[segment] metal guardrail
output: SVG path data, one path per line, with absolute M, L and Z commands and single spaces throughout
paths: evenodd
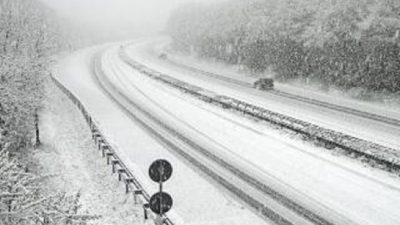
M 111 165 L 113 174 L 118 173 L 118 180 L 125 183 L 125 193 L 132 193 L 134 196 L 135 205 L 136 204 L 142 203 L 144 208 L 145 220 L 147 216 L 148 204 L 150 199 L 150 195 L 146 191 L 140 183 L 129 169 L 123 162 L 115 150 L 100 131 L 98 126 L 79 99 L 69 90 L 60 82 L 53 76 L 50 77 L 55 84 L 77 107 L 80 111 L 84 117 L 91 131 L 93 139 L 98 149 L 102 153 L 102 157 L 106 159 L 107 165 Z M 164 216 L 164 225 L 174 225 L 174 223 L 166 216 Z M 155 219 L 155 214 L 150 214 L 151 219 Z
M 282 127 L 300 134 L 324 144 L 326 148 L 330 149 L 336 147 L 342 149 L 351 154 L 361 158 L 365 158 L 378 164 L 383 165 L 386 170 L 391 171 L 393 170 L 400 171 L 400 151 L 348 135 L 332 130 L 321 127 L 313 124 L 260 107 L 231 97 L 220 95 L 191 84 L 184 82 L 165 74 L 163 74 L 144 65 L 130 58 L 126 52 L 125 47 L 122 47 L 119 52 L 120 57 L 127 63 L 135 69 L 146 75 L 184 92 L 192 95 L 204 101 L 216 104 L 224 108 L 228 108 L 268 122 Z

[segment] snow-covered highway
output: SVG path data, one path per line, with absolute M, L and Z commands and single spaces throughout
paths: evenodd
M 125 107 L 135 106 L 129 110 L 141 119 L 146 124 L 150 124 L 151 131 L 161 139 L 168 144 L 171 140 L 176 144 L 172 146 L 172 151 L 177 153 L 207 174 L 250 205 L 251 205 L 264 216 L 272 219 L 279 224 L 312 224 L 298 215 L 299 213 L 316 224 L 331 224 L 320 216 L 310 211 L 283 195 L 267 186 L 263 180 L 259 180 L 248 174 L 254 174 L 248 171 L 244 171 L 235 167 L 235 163 L 240 163 L 237 159 L 233 159 L 234 163 L 229 163 L 230 154 L 218 155 L 218 151 L 230 151 L 221 144 L 213 140 L 213 138 L 203 133 L 194 126 L 187 122 L 176 117 L 160 104 L 153 100 L 149 91 L 154 92 L 153 88 L 149 87 L 147 91 L 143 91 L 135 85 L 136 82 L 132 82 L 127 86 L 125 77 L 121 75 L 125 74 L 111 64 L 103 63 L 102 69 L 108 76 L 104 77 L 100 74 L 100 82 L 106 90 L 110 91 L 112 96 Z M 317 207 L 321 214 L 324 210 L 323 207 L 314 202 L 309 204 Z M 168 103 L 180 107 L 180 103 L 168 98 Z M 129 101 L 121 103 L 123 97 L 134 101 Z M 156 111 L 158 116 L 153 116 Z M 160 92 L 160 97 L 164 94 Z M 187 110 L 197 110 L 195 108 Z M 281 207 L 282 203 L 286 207 Z M 208 115 L 204 115 L 206 119 Z M 292 209 L 296 213 L 291 212 Z
M 255 224 L 270 223 L 270 220 L 262 220 L 250 210 L 243 208 L 242 203 L 232 198 L 236 194 L 243 192 L 256 199 L 284 219 L 281 223 L 304 224 L 400 224 L 400 216 L 397 210 L 400 206 L 400 183 L 397 178 L 385 172 L 365 167 L 358 162 L 334 156 L 321 150 L 317 147 L 278 133 L 272 129 L 231 112 L 197 100 L 141 74 L 122 61 L 118 55 L 119 45 L 109 45 L 100 56 L 100 64 L 94 69 L 102 71 L 95 78 L 92 69 L 91 60 L 100 48 L 81 51 L 65 59 L 59 68 L 57 78 L 76 94 L 98 121 L 103 131 L 120 151 L 120 156 L 130 165 L 144 185 L 152 191 L 156 188 L 145 175 L 148 166 L 154 158 L 164 157 L 173 162 L 175 173 L 173 179 L 167 183 L 166 189 L 170 191 L 175 200 L 175 210 L 169 214 L 171 219 L 190 224 Z M 182 149 L 188 155 L 238 189 L 236 192 L 211 175 L 203 172 L 197 171 L 199 167 L 178 152 L 154 134 L 143 128 L 144 124 L 153 128 L 164 138 Z M 182 74 L 182 71 L 164 67 L 144 54 L 137 55 L 136 49 L 131 48 L 132 56 L 162 70 L 167 70 L 169 74 Z M 260 182 L 279 196 L 264 192 L 231 171 L 239 171 Z M 234 169 L 228 170 L 220 166 L 217 159 L 221 159 Z M 209 152 L 209 156 L 194 149 L 195 145 Z M 161 127 L 153 121 L 161 121 L 165 126 Z M 188 76 L 178 76 L 183 79 L 195 79 Z M 216 82 L 208 86 L 222 86 Z M 99 85 L 97 78 L 102 82 L 103 86 Z M 125 108 L 126 112 L 121 109 L 121 105 Z M 145 110 L 139 110 L 135 105 Z M 143 124 L 138 123 L 138 117 Z
M 205 179 L 190 165 L 184 163 L 168 151 L 166 146 L 154 140 L 152 136 L 145 131 L 111 99 L 107 95 L 100 87 L 93 75 L 92 60 L 95 54 L 106 46 L 102 46 L 78 51 L 61 59 L 53 75 L 75 94 L 85 106 L 90 114 L 95 118 L 102 132 L 118 152 L 119 156 L 124 159 L 124 163 L 128 165 L 134 174 L 150 194 L 157 190 L 158 185 L 151 181 L 147 174 L 148 167 L 156 158 L 164 158 L 169 160 L 175 169 L 172 177 L 165 185 L 165 191 L 169 192 L 174 198 L 173 210 L 167 214 L 177 225 L 182 224 L 265 224 L 270 224 L 248 210 L 239 202 L 226 193 L 222 192 L 209 181 Z

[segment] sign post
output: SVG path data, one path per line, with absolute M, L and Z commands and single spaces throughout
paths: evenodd
M 158 224 L 163 224 L 163 214 L 168 212 L 171 208 L 173 204 L 172 197 L 167 193 L 163 191 L 163 182 L 167 181 L 171 177 L 172 173 L 172 167 L 170 163 L 166 160 L 162 159 L 158 159 L 152 163 L 149 169 L 149 175 L 151 179 L 155 182 L 159 183 L 159 191 L 150 197 L 149 206 L 152 211 L 158 215 Z

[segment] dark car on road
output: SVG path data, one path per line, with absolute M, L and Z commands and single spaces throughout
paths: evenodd
M 161 52 L 163 53 L 160 53 L 158 57 L 163 60 L 166 60 L 167 58 L 167 54 L 165 52 Z
M 253 83 L 253 87 L 256 89 L 263 90 L 272 90 L 274 87 L 274 83 L 272 78 L 260 78 Z

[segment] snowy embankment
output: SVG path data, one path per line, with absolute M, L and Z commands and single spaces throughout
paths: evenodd
M 400 198 L 399 184 L 397 180 L 377 170 L 369 169 L 343 158 L 339 159 L 301 142 L 282 137 L 266 127 L 230 112 L 195 99 L 152 79 L 147 77 L 123 63 L 118 56 L 118 48 L 109 51 L 104 58 L 103 67 L 108 75 L 127 96 L 145 106 L 165 122 L 202 145 L 209 146 L 215 145 L 213 152 L 257 177 L 264 179 L 265 183 L 274 187 L 299 202 L 308 202 L 304 199 L 316 201 L 346 218 L 360 224 L 379 224 L 384 220 L 384 224 L 397 224 L 400 220 L 395 209 L 400 201 L 395 199 Z
M 91 132 L 86 123 L 82 115 L 76 107 L 50 80 L 47 85 L 45 105 L 40 116 L 40 125 L 42 144 L 34 156 L 36 160 L 37 169 L 40 174 L 50 174 L 51 176 L 47 179 L 43 188 L 48 194 L 63 192 L 70 193 L 80 192 L 80 200 L 81 206 L 80 211 L 88 214 L 99 215 L 100 219 L 90 222 L 90 224 L 106 224 L 110 225 L 139 224 L 143 224 L 143 214 L 141 206 L 134 203 L 133 196 L 124 194 L 124 185 L 118 181 L 116 177 L 111 175 L 110 167 L 107 167 L 105 160 L 101 158 L 101 154 L 97 150 L 91 138 Z
M 167 215 L 177 224 L 265 224 L 266 222 L 247 209 L 239 202 L 226 193 L 222 192 L 210 182 L 206 180 L 202 174 L 197 173 L 195 168 L 182 162 L 180 158 L 171 153 L 167 146 L 155 141 L 154 137 L 147 133 L 128 115 L 103 92 L 92 75 L 92 56 L 101 48 L 92 48 L 79 51 L 63 59 L 58 68 L 56 78 L 65 86 L 78 97 L 93 118 L 105 137 L 134 175 L 140 182 L 146 191 L 152 194 L 157 190 L 158 184 L 151 181 L 147 174 L 148 167 L 155 159 L 164 158 L 170 161 L 175 169 L 171 179 L 166 182 L 164 189 L 171 194 L 174 199 L 173 209 Z

